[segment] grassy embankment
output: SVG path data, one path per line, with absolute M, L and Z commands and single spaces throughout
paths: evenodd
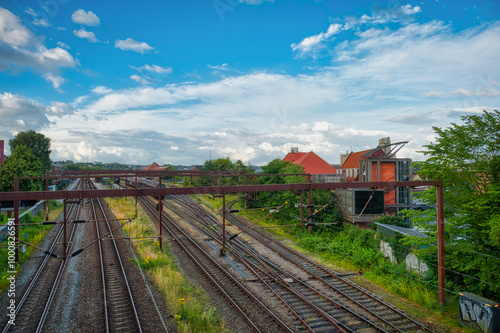
M 0 294 L 9 289 L 10 282 L 6 279 L 11 275 L 10 271 L 20 272 L 21 268 L 20 264 L 21 264 L 31 258 L 32 254 L 37 250 L 34 248 L 26 245 L 26 251 L 22 254 L 22 247 L 23 243 L 20 242 L 21 249 L 20 247 L 19 255 L 20 263 L 16 265 L 14 270 L 8 268 L 9 261 L 8 254 L 9 256 L 7 238 L 1 243 L 0 254 Z M 20 228 L 19 235 L 20 239 L 29 243 L 35 246 L 38 246 L 51 229 L 52 225 L 27 225 Z M 52 202 L 49 206 L 49 220 L 54 221 L 62 212 L 62 206 Z M 31 219 L 28 223 L 39 223 L 45 220 L 45 210 L 41 210 L 39 214 Z M 29 216 L 25 216 L 22 221 L 24 221 L 30 218 Z M 6 222 L 4 220 L 2 224 Z
M 375 231 L 356 228 L 349 224 L 344 224 L 343 227 L 337 226 L 326 227 L 322 230 L 314 230 L 311 235 L 304 229 L 298 227 L 280 228 L 268 228 L 267 231 L 279 239 L 285 240 L 287 245 L 305 254 L 335 271 L 342 272 L 363 270 L 363 275 L 353 278 L 357 283 L 381 296 L 415 318 L 419 318 L 423 323 L 441 331 L 450 332 L 465 332 L 470 331 L 459 324 L 458 300 L 455 295 L 447 295 L 447 303 L 443 305 L 438 305 L 438 294 L 436 289 L 431 283 L 435 276 L 420 277 L 414 274 L 410 274 L 403 265 L 393 265 L 379 250 L 379 241 Z M 260 222 L 260 226 L 272 226 L 282 224 L 278 214 L 274 214 Z M 244 216 L 255 221 L 269 213 L 257 210 L 239 213 Z M 205 195 L 204 199 L 211 203 L 215 203 Z M 243 208 L 236 205 L 232 208 L 239 209 Z
M 158 289 L 164 294 L 167 305 L 177 323 L 179 332 L 227 332 L 224 321 L 217 316 L 215 309 L 210 303 L 203 290 L 197 287 L 184 276 L 168 246 L 167 242 L 163 241 L 163 252 L 159 251 L 159 243 L 145 238 L 143 240 L 139 239 L 132 243 L 134 249 L 139 258 L 139 266 L 145 270 Z M 125 225 L 124 230 L 131 237 L 152 237 L 156 235 L 156 228 L 144 211 L 138 205 L 138 217 Z M 135 206 L 133 198 L 115 198 L 106 200 L 117 218 L 132 218 L 135 214 Z

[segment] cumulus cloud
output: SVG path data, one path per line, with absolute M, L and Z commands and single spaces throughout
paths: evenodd
M 82 9 L 79 9 L 73 13 L 71 17 L 72 21 L 75 23 L 88 26 L 96 26 L 100 25 L 100 20 L 97 16 L 96 14 L 91 11 L 86 11 Z
M 76 112 L 75 108 L 70 105 L 66 103 L 60 102 L 51 102 L 51 105 L 45 108 L 45 110 L 46 114 L 60 117 L 62 116 L 74 114 Z
M 121 49 L 119 50 L 127 51 L 131 51 L 143 54 L 151 51 L 155 49 L 154 48 L 144 42 L 138 42 L 131 38 L 126 38 L 128 39 L 122 40 L 117 39 L 115 42 L 115 47 Z
M 422 7 L 416 6 L 413 7 L 409 4 L 407 4 L 403 6 L 402 5 L 401 10 L 404 14 L 409 15 L 420 13 L 422 11 L 421 8 Z
M 324 121 L 320 121 L 322 122 L 315 122 L 313 123 L 314 125 L 312 129 L 312 131 L 317 132 L 321 132 L 328 131 L 330 127 L 328 122 Z
M 52 102 L 50 106 L 44 106 L 33 100 L 17 95 L 6 92 L 0 94 L 0 117 L 2 121 L 0 124 L 0 136 L 5 137 L 9 137 L 18 132 L 30 129 L 39 130 L 46 128 L 52 124 L 48 117 L 60 117 L 73 114 L 77 111 L 73 107 L 65 103 L 59 102 Z
M 78 63 L 67 51 L 60 47 L 48 49 L 42 43 L 31 31 L 22 24 L 20 18 L 8 10 L 0 7 L 0 70 L 14 72 L 18 69 L 28 67 L 43 75 L 46 80 L 52 83 L 53 87 L 58 89 L 64 81 L 58 73 L 61 68 L 68 67 L 75 67 Z
M 74 30 L 73 33 L 76 37 L 83 39 L 87 39 L 89 42 L 94 43 L 98 43 L 99 41 L 96 37 L 95 33 L 85 30 L 85 28 L 82 28 L 78 30 Z

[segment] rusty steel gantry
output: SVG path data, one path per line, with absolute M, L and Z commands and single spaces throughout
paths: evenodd
M 18 250 L 19 202 L 21 200 L 62 200 L 91 198 L 112 197 L 132 196 L 136 198 L 143 196 L 181 195 L 186 194 L 209 194 L 213 196 L 219 196 L 223 198 L 223 205 L 225 209 L 225 195 L 229 193 L 265 192 L 270 191 L 293 191 L 302 193 L 306 190 L 309 194 L 309 207 L 310 203 L 310 194 L 312 190 L 324 189 L 331 190 L 342 188 L 366 188 L 409 187 L 432 186 L 436 188 L 437 196 L 437 207 L 438 275 L 439 301 L 442 305 L 445 300 L 444 235 L 443 186 L 443 181 L 400 181 L 378 182 L 347 182 L 313 183 L 309 174 L 299 174 L 305 177 L 307 183 L 255 185 L 248 185 L 181 187 L 161 187 L 161 176 L 176 177 L 194 177 L 198 176 L 223 177 L 232 177 L 236 176 L 251 177 L 265 176 L 261 174 L 250 174 L 227 172 L 199 171 L 136 171 L 94 170 L 92 171 L 73 171 L 56 174 L 49 173 L 44 177 L 21 177 L 15 179 L 15 192 L 0 192 L 0 201 L 14 201 L 14 214 L 16 230 L 16 254 Z M 48 189 L 48 179 L 82 178 L 87 179 L 97 177 L 159 177 L 159 188 L 153 188 L 93 189 L 83 190 L 39 191 L 19 192 L 19 180 L 26 179 L 45 179 Z M 225 217 L 223 213 L 223 247 L 221 254 L 225 251 Z M 162 209 L 161 203 L 158 209 Z M 160 232 L 160 243 L 162 237 Z

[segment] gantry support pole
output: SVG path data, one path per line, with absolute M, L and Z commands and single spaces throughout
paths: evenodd
M 46 221 L 50 220 L 49 219 L 49 199 L 46 199 L 45 202 L 46 217 Z M 46 175 L 45 181 L 45 185 L 46 191 L 49 191 L 49 180 L 47 176 Z
M 443 196 L 443 186 L 436 186 L 437 198 L 437 223 L 438 231 L 437 229 L 438 253 L 438 274 L 439 296 L 439 304 L 445 304 L 445 260 L 444 237 L 444 219 Z
M 14 200 L 14 211 L 15 239 L 15 261 L 19 263 L 19 231 L 20 227 L 19 212 L 19 200 Z M 15 192 L 19 191 L 19 180 L 15 178 L 14 183 L 14 190 Z
M 139 196 L 135 195 L 135 216 L 136 218 L 138 214 L 137 209 L 138 197 Z M 138 178 L 139 177 L 135 176 L 135 187 L 137 190 L 138 186 Z
M 309 186 L 308 195 L 308 216 L 310 217 L 312 214 L 312 207 L 311 209 L 312 201 L 312 195 L 311 186 L 310 186 L 312 182 L 311 176 L 309 174 L 308 181 Z M 312 234 L 312 226 L 310 225 L 309 224 L 308 229 L 309 234 Z M 312 222 L 312 218 L 310 218 L 309 217 L 308 222 Z
M 225 256 L 226 252 L 226 233 L 225 226 L 226 228 L 225 210 L 225 194 L 222 195 L 223 200 L 222 213 L 223 226 L 222 233 L 222 250 L 221 255 Z
M 63 214 L 63 259 L 66 259 L 67 251 L 67 199 L 64 199 Z
M 301 191 L 300 194 L 300 226 L 303 227 L 303 191 Z
M 158 196 L 159 202 L 158 206 L 159 212 L 159 228 L 158 226 L 159 232 L 159 247 L 161 251 L 163 249 L 162 244 L 163 244 L 162 237 L 162 213 L 163 209 L 162 204 L 162 195 L 160 195 Z M 158 177 L 159 181 L 159 188 L 162 188 L 161 177 L 162 176 Z

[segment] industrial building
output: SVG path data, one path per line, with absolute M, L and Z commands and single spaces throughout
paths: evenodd
M 313 182 L 367 182 L 408 181 L 412 179 L 411 158 L 398 158 L 397 153 L 408 141 L 392 143 L 389 137 L 380 138 L 377 148 L 342 154 L 340 167 L 337 169 L 313 152 L 299 152 L 298 147 L 292 147 L 291 151 L 282 160 L 303 166 L 304 172 L 312 175 Z M 395 187 L 375 190 L 367 188 L 347 189 L 339 189 L 334 192 L 345 218 L 350 221 L 358 224 L 367 223 L 383 214 L 398 215 L 401 210 L 412 208 L 412 201 L 410 195 L 410 189 L 406 187 Z

